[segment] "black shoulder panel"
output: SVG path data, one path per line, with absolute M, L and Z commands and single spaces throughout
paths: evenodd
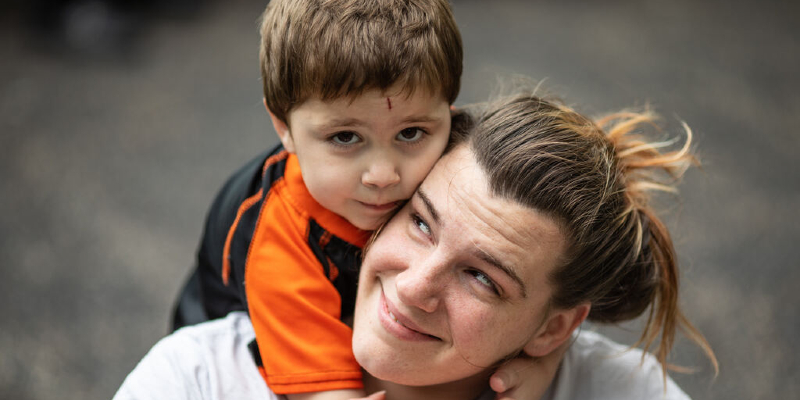
M 283 147 L 279 145 L 269 151 L 261 154 L 247 163 L 229 178 L 218 193 L 208 213 L 203 234 L 197 254 L 197 266 L 184 291 L 180 294 L 175 316 L 185 314 L 183 309 L 192 310 L 197 308 L 197 301 L 201 302 L 207 319 L 221 318 L 232 311 L 247 311 L 243 284 L 245 260 L 263 198 L 242 215 L 231 243 L 230 258 L 229 284 L 225 285 L 222 279 L 222 261 L 225 244 L 229 231 L 236 218 L 237 213 L 242 203 L 263 189 L 266 194 L 273 182 L 283 176 L 285 168 L 285 159 L 275 164 L 262 174 L 264 164 L 268 158 L 283 151 Z M 183 321 L 183 326 L 201 321 Z M 173 328 L 179 327 L 180 323 L 176 322 Z
M 338 270 L 338 275 L 333 283 L 341 297 L 341 320 L 353 315 L 357 290 L 357 285 L 361 259 L 361 249 L 331 234 L 327 244 L 321 245 L 322 239 L 327 232 L 313 219 L 309 221 L 308 245 L 322 265 L 326 276 L 330 276 L 330 268 L 329 261 L 333 263 Z

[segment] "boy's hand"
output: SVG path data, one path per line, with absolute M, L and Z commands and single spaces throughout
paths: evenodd
M 511 360 L 500 367 L 490 378 L 490 387 L 497 393 L 496 400 L 539 400 L 547 390 L 555 376 L 564 354 L 569 346 L 571 341 L 567 341 L 545 357 L 534 358 L 524 355 Z
M 357 389 L 344 389 L 342 390 L 337 390 L 318 392 L 287 394 L 286 396 L 288 400 L 341 400 L 360 399 L 367 394 L 363 390 Z M 381 400 L 384 398 L 374 398 L 370 396 L 363 399 L 374 400 Z
M 385 400 L 386 396 L 386 391 L 381 391 L 374 393 L 366 397 L 360 398 L 354 398 L 350 400 Z

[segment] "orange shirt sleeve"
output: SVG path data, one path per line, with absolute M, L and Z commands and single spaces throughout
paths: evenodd
M 257 225 L 250 247 L 245 270 L 245 288 L 249 310 L 261 356 L 266 380 L 270 389 L 279 394 L 312 392 L 342 389 L 363 388 L 361 370 L 352 353 L 351 340 L 352 330 L 340 320 L 341 298 L 333 283 L 326 277 L 322 266 L 307 244 L 308 220 L 301 212 L 281 200 L 281 191 L 286 190 L 284 180 L 274 185 L 260 212 Z

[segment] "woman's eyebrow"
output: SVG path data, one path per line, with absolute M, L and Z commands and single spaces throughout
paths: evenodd
M 482 249 L 476 246 L 476 254 L 478 258 L 497 268 L 501 270 L 511 278 L 518 286 L 520 290 L 522 297 L 525 298 L 527 297 L 527 292 L 524 283 L 514 269 L 502 263 L 491 255 Z
M 520 290 L 521 296 L 524 298 L 528 297 L 525 285 L 520 276 L 516 273 L 514 269 L 502 263 L 490 254 L 482 249 L 476 246 L 476 257 L 504 272 L 506 274 L 516 283 Z M 423 189 L 420 186 L 415 193 L 423 203 L 434 222 L 438 225 L 440 225 L 440 218 L 438 213 Z
M 422 201 L 431 217 L 436 224 L 440 226 L 440 220 L 439 215 L 432 203 L 425 193 L 421 187 L 417 189 L 416 194 Z

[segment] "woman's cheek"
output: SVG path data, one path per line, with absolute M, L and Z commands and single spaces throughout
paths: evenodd
M 451 323 L 454 334 L 453 336 L 456 346 L 461 349 L 472 349 L 476 351 L 486 349 L 492 343 L 498 341 L 497 337 L 493 337 L 493 331 L 491 328 L 494 323 L 491 312 L 483 307 L 478 307 L 464 304 L 460 307 L 454 307 L 458 310 L 456 314 L 451 314 Z
M 379 237 L 383 239 L 382 248 L 387 254 L 383 255 L 388 259 L 396 260 L 395 262 L 407 263 L 419 253 L 419 247 L 411 237 L 410 227 L 403 224 L 407 221 L 409 217 L 402 214 L 398 214 L 390 221 Z
M 397 249 L 406 249 L 409 247 L 398 241 L 388 240 L 383 241 L 375 244 L 369 252 L 369 260 L 373 270 L 377 272 L 385 271 L 400 270 L 405 269 L 408 262 L 406 252 L 402 251 L 397 251 Z M 386 235 L 387 239 L 390 232 L 384 232 L 382 236 Z
M 503 305 L 481 303 L 479 306 L 465 307 L 459 314 L 458 335 L 454 335 L 456 347 L 464 358 L 477 365 L 489 367 L 521 349 L 527 341 L 528 337 L 525 333 L 529 326 L 520 316 L 505 309 Z

